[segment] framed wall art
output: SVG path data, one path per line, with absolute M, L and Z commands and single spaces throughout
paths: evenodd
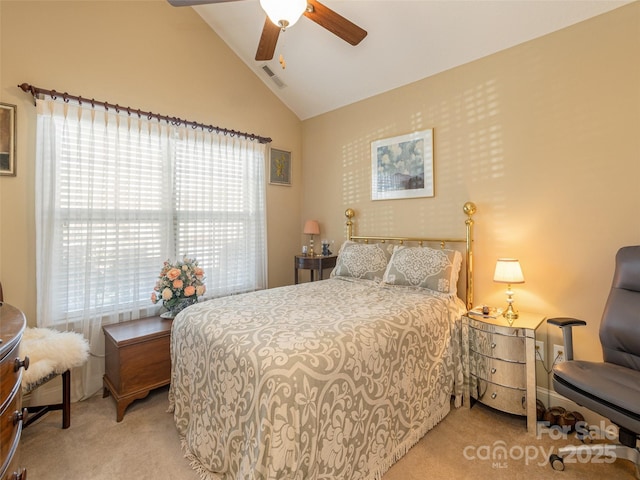
M 269 184 L 291 186 L 291 152 L 286 151 L 273 148 L 270 149 L 269 174 Z
M 433 149 L 433 128 L 396 137 L 374 141 L 371 145 L 372 173 L 372 200 L 398 199 L 434 196 Z
M 16 146 L 16 106 L 2 103 L 0 103 L 0 175 L 7 176 L 16 176 L 15 156 Z

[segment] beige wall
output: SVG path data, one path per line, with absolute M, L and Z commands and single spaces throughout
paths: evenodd
M 519 257 L 527 283 L 514 286 L 519 310 L 538 312 L 551 316 L 576 316 L 590 322 L 587 328 L 576 332 L 577 355 L 588 358 L 602 358 L 597 335 L 599 320 L 610 285 L 614 255 L 620 246 L 640 243 L 640 143 L 640 2 L 469 64 L 303 122 L 303 217 L 319 219 L 323 237 L 342 239 L 344 235 L 344 209 L 352 206 L 357 212 L 357 231 L 363 234 L 432 235 L 464 235 L 463 202 L 476 201 L 476 304 L 505 305 L 505 286 L 491 282 L 496 258 L 503 256 Z M 434 127 L 436 197 L 404 200 L 370 201 L 370 141 Z
M 300 245 L 299 229 L 301 185 L 301 123 L 235 55 L 191 8 L 173 8 L 165 0 L 115 2 L 111 1 L 65 2 L 4 1 L 0 1 L 0 102 L 18 105 L 17 178 L 0 177 L 0 275 L 6 300 L 24 310 L 30 324 L 35 324 L 36 297 L 35 286 L 34 164 L 35 110 L 31 97 L 17 88 L 18 84 L 25 82 L 47 89 L 53 89 L 224 127 L 272 137 L 274 146 L 293 151 L 293 187 L 267 185 L 270 287 L 290 283 L 293 277 L 291 257 Z
M 613 255 L 620 245 L 640 243 L 638 179 L 640 175 L 640 4 L 636 3 L 556 33 L 438 75 L 306 121 L 301 123 L 218 38 L 192 9 L 173 9 L 164 0 L 133 2 L 26 2 L 1 0 L 0 5 L 0 101 L 18 105 L 18 177 L 0 179 L 0 275 L 7 299 L 27 312 L 30 324 L 35 323 L 34 131 L 35 111 L 30 97 L 15 87 L 23 82 L 273 137 L 273 146 L 293 151 L 293 187 L 267 186 L 270 286 L 292 283 L 291 257 L 305 240 L 300 232 L 305 218 L 318 218 L 322 229 L 321 237 L 342 241 L 344 234 L 343 210 L 348 206 L 357 209 L 357 229 L 362 233 L 462 235 L 464 219 L 460 206 L 467 200 L 476 201 L 476 303 L 504 304 L 504 286 L 491 282 L 496 257 L 515 256 L 521 260 L 527 283 L 515 287 L 518 308 L 550 315 L 571 315 L 586 319 L 590 326 L 576 333 L 578 355 L 600 358 L 597 331 L 613 268 Z M 370 141 L 428 128 L 435 128 L 436 197 L 372 202 L 370 198 Z

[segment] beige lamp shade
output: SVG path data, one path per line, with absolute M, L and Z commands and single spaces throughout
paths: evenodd
M 520 264 L 518 259 L 508 258 L 501 258 L 497 260 L 493 281 L 500 283 L 515 284 L 520 283 L 524 283 L 524 278 Z
M 305 223 L 303 233 L 305 234 L 314 235 L 318 235 L 320 232 L 320 230 L 318 222 L 314 220 L 307 220 Z
M 511 289 L 511 284 L 524 283 L 524 277 L 518 260 L 511 258 L 501 258 L 497 260 L 494 276 L 494 282 L 509 284 L 508 285 L 506 293 L 508 306 L 502 314 L 507 320 L 511 326 L 516 318 L 517 319 L 519 315 L 513 304 L 513 292 Z

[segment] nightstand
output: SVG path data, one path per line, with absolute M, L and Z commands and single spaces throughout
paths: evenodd
M 462 318 L 463 362 L 466 384 L 469 388 L 465 388 L 464 397 L 465 404 L 471 406 L 471 398 L 491 407 L 508 413 L 527 416 L 527 431 L 536 434 L 536 408 L 535 337 L 536 329 L 546 320 L 542 314 L 521 313 L 511 326 L 501 315 L 495 318 L 469 313 Z
M 334 268 L 336 264 L 337 255 L 319 256 L 314 256 L 296 255 L 294 261 L 294 280 L 295 284 L 298 284 L 298 270 L 302 269 L 306 269 L 310 270 L 310 280 L 314 282 L 314 272 L 317 272 L 319 280 L 323 280 L 323 272 L 325 269 Z

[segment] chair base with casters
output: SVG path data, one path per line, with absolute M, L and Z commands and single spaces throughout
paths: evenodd
M 610 464 L 618 458 L 630 461 L 635 465 L 636 478 L 640 479 L 640 449 L 637 444 L 640 434 L 640 245 L 620 248 L 616 255 L 614 276 L 600 324 L 599 337 L 603 354 L 603 362 L 574 361 L 572 327 L 586 325 L 585 321 L 568 318 L 549 319 L 548 323 L 562 328 L 566 361 L 553 367 L 553 386 L 556 392 L 578 404 L 608 419 L 619 428 L 619 445 L 597 444 L 560 448 L 557 454 L 550 455 L 549 462 L 554 469 L 564 470 L 563 456 L 574 454 L 580 458 L 584 455 L 592 455 Z
M 570 446 L 563 447 L 558 449 L 558 453 L 550 455 L 549 462 L 554 470 L 563 471 L 565 467 L 563 458 L 569 455 L 575 458 L 579 458 L 584 452 L 588 452 L 593 455 L 597 455 L 606 462 L 608 458 L 612 460 L 619 459 L 629 460 L 636 465 L 636 477 L 640 479 L 640 451 L 636 448 L 631 448 L 625 445 L 618 444 L 616 445 L 592 445 Z
M 591 410 L 596 411 L 605 416 L 618 426 L 619 444 L 595 444 L 575 446 L 568 446 L 558 449 L 558 453 L 550 455 L 549 462 L 554 470 L 564 470 L 564 457 L 582 458 L 587 455 L 605 461 L 614 461 L 619 458 L 630 461 L 635 465 L 636 477 L 640 480 L 640 450 L 637 446 L 638 435 L 634 431 L 640 431 L 640 413 L 627 410 L 619 405 L 628 402 L 637 402 L 640 397 L 640 371 L 630 370 L 614 364 L 577 361 L 566 364 L 564 369 L 559 368 L 554 372 L 553 384 L 556 392 Z M 597 397 L 567 381 L 566 377 L 578 383 L 585 382 L 594 383 L 594 379 L 599 379 L 598 386 L 605 394 L 600 396 L 608 397 L 603 404 L 603 398 Z M 616 388 L 617 384 L 623 381 L 629 383 L 624 391 L 629 396 L 624 399 L 624 393 L 619 397 L 616 392 L 620 393 Z M 618 425 L 624 423 L 631 426 L 632 430 Z M 588 435 L 583 441 L 589 440 Z
M 82 335 L 72 332 L 62 332 L 45 328 L 29 328 L 25 330 L 21 347 L 21 354 L 29 358 L 29 367 L 24 373 L 22 381 L 22 390 L 25 395 L 31 393 L 39 387 L 60 375 L 62 379 L 62 399 L 60 403 L 41 405 L 31 405 L 27 407 L 29 415 L 24 423 L 25 428 L 50 411 L 62 410 L 62 428 L 65 429 L 70 427 L 71 401 L 71 369 L 82 365 L 88 357 L 88 344 Z

